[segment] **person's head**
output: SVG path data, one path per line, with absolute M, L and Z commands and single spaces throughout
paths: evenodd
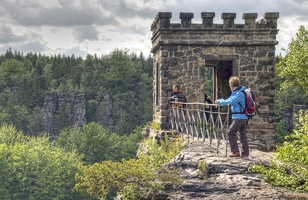
M 173 85 L 173 87 L 172 88 L 174 92 L 179 92 L 180 88 L 180 86 L 178 85 Z
M 230 76 L 229 83 L 230 88 L 236 88 L 240 86 L 240 81 L 238 77 L 234 76 L 232 76 L 231 78 Z

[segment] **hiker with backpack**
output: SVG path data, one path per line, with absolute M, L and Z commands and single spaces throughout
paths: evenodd
M 184 94 L 181 92 L 180 87 L 179 85 L 173 85 L 172 90 L 172 91 L 169 96 L 168 101 L 172 103 L 172 107 L 174 108 L 178 107 L 176 108 L 184 108 L 185 106 L 185 104 L 182 104 L 184 102 L 185 103 L 187 100 Z
M 215 104 L 222 105 L 231 105 L 231 112 L 233 121 L 228 131 L 228 137 L 231 150 L 232 154 L 229 157 L 249 157 L 249 146 L 246 132 L 247 130 L 247 122 L 249 118 L 245 112 L 246 106 L 245 86 L 240 85 L 240 81 L 238 77 L 232 76 L 229 80 L 229 86 L 232 92 L 231 96 L 227 99 L 223 99 L 215 100 Z M 240 141 L 242 148 L 241 153 L 237 143 L 237 133 L 239 131 Z

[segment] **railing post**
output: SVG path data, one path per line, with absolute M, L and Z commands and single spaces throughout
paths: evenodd
M 172 129 L 180 132 L 183 138 L 183 134 L 187 134 L 188 143 L 191 135 L 193 141 L 196 136 L 199 141 L 200 132 L 202 136 L 203 142 L 208 138 L 208 145 L 212 146 L 215 142 L 215 146 L 217 153 L 224 148 L 225 150 L 225 154 L 227 157 L 228 141 L 228 137 L 227 133 L 229 126 L 229 119 L 230 111 L 229 106 L 226 107 L 228 111 L 223 111 L 226 109 L 221 109 L 223 106 L 212 104 L 206 104 L 209 106 L 209 110 L 205 110 L 205 103 L 182 103 L 187 105 L 183 108 L 177 108 L 171 107 L 169 119 L 170 119 L 171 130 Z M 222 141 L 226 145 L 220 145 Z

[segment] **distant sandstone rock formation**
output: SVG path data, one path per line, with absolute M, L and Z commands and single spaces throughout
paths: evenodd
M 47 92 L 44 101 L 44 119 L 47 132 L 51 135 L 53 135 L 55 130 L 54 131 L 55 116 L 61 114 L 59 109 L 65 107 L 66 113 L 69 119 L 70 125 L 79 127 L 83 127 L 81 126 L 86 123 L 86 116 L 85 118 L 86 110 L 86 102 L 85 95 L 80 93 L 74 92 L 64 93 L 66 92 Z

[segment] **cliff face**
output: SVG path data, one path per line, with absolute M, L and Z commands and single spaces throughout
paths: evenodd
M 44 103 L 44 119 L 47 132 L 52 136 L 55 132 L 55 117 L 61 114 L 67 116 L 67 120 L 71 126 L 83 127 L 81 126 L 86 123 L 86 116 L 85 118 L 86 110 L 86 100 L 84 94 L 72 92 L 68 93 L 62 92 L 47 92 L 45 96 Z M 62 112 L 61 108 L 65 109 L 64 113 L 60 113 Z

